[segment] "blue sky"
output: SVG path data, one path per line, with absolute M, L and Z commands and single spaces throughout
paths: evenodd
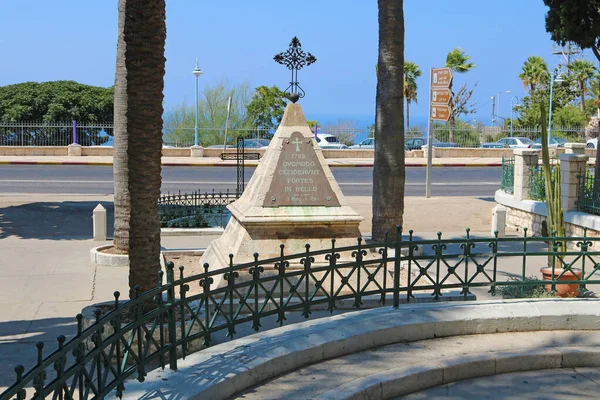
M 366 126 L 374 117 L 378 34 L 376 0 L 305 0 L 301 1 L 255 0 L 204 1 L 200 0 L 169 0 L 167 6 L 167 69 L 165 79 L 165 105 L 167 109 L 194 98 L 194 78 L 191 73 L 197 56 L 203 72 L 199 85 L 213 85 L 223 80 L 233 83 L 247 82 L 253 85 L 277 85 L 285 89 L 289 79 L 288 70 L 272 61 L 273 55 L 286 49 L 292 36 L 299 36 L 304 49 L 314 54 L 319 61 L 299 72 L 299 81 L 308 94 L 301 102 L 308 118 L 322 120 L 353 119 Z M 443 65 L 447 51 L 461 46 L 478 66 L 472 72 L 454 78 L 457 84 L 479 82 L 473 99 L 480 107 L 475 118 L 489 122 L 491 113 L 490 97 L 500 91 L 513 91 L 501 96 L 501 116 L 510 117 L 510 96 L 524 96 L 523 88 L 517 77 L 523 62 L 530 55 L 544 56 L 552 67 L 561 60 L 551 53 L 552 43 L 544 27 L 545 6 L 541 0 L 506 0 L 499 2 L 476 0 L 405 0 L 405 59 L 417 62 L 424 72 L 419 81 L 419 103 L 410 110 L 415 122 L 424 121 L 427 114 L 429 68 Z M 116 42 L 117 0 L 0 0 L 0 51 L 3 56 L 0 65 L 0 85 L 29 81 L 69 79 L 92 85 L 109 86 L 113 84 Z

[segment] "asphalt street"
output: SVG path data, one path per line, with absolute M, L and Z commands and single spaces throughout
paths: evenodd
M 113 194 L 113 168 L 109 166 L 70 166 L 24 165 L 0 165 L 0 194 L 20 193 L 26 194 Z M 432 196 L 492 196 L 499 187 L 500 181 L 500 167 L 436 167 L 432 173 Z M 162 178 L 162 192 L 216 191 L 235 190 L 236 184 L 236 167 L 163 167 Z M 369 196 L 372 192 L 372 177 L 373 169 L 368 166 L 358 168 L 332 168 L 333 173 L 344 194 L 350 196 Z M 411 167 L 406 169 L 406 196 L 425 196 L 425 167 Z M 245 174 L 247 183 L 254 172 L 254 168 L 246 167 Z

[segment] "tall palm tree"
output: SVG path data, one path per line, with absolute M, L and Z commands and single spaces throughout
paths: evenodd
M 597 70 L 593 63 L 589 61 L 581 59 L 573 61 L 569 67 L 570 73 L 571 71 L 573 77 L 578 81 L 581 99 L 580 104 L 580 110 L 585 114 L 585 94 L 587 90 L 587 82 L 594 77 Z
M 410 115 L 409 111 L 410 103 L 414 101 L 416 103 L 418 102 L 417 95 L 417 87 L 416 79 L 422 75 L 422 73 L 418 65 L 414 62 L 408 61 L 404 63 L 404 94 L 406 105 L 406 131 L 410 130 L 409 115 Z
M 377 77 L 375 134 L 376 142 L 373 176 L 372 229 L 372 239 L 378 241 L 384 238 L 385 232 L 389 232 L 391 240 L 395 239 L 395 226 L 403 222 L 405 177 L 404 160 L 404 81 L 403 77 L 404 63 L 404 25 L 403 0 L 378 0 L 379 47 Z
M 160 225 L 158 213 L 158 200 L 160 195 L 161 177 L 161 168 L 163 97 L 165 66 L 164 50 L 166 37 L 165 8 L 165 0 L 119 0 L 119 33 L 117 59 L 115 110 L 115 124 L 120 127 L 115 133 L 115 147 L 126 143 L 126 151 L 122 147 L 116 150 L 116 154 L 126 152 L 126 162 L 115 163 L 115 170 L 120 176 L 127 175 L 125 187 L 122 180 L 115 184 L 115 199 L 118 191 L 127 190 L 130 202 L 128 228 L 129 232 L 128 249 L 130 264 L 129 284 L 131 298 L 135 295 L 135 287 L 139 285 L 143 292 L 157 285 L 157 273 L 160 268 Z M 115 220 L 127 212 L 121 209 L 119 213 L 115 212 Z M 126 221 L 121 221 L 114 226 L 124 227 L 127 225 Z
M 454 73 L 465 73 L 476 67 L 476 65 L 468 60 L 472 58 L 459 48 L 458 47 L 447 53 L 446 63 L 446 67 L 451 69 Z M 449 106 L 449 141 L 454 143 L 454 133 L 456 122 L 456 110 L 454 98 L 454 93 L 452 90 L 452 82 L 450 87 L 451 95 Z
M 529 89 L 531 95 L 533 95 L 538 85 L 548 82 L 549 76 L 548 67 L 546 61 L 542 57 L 536 56 L 530 56 L 524 63 L 521 72 L 518 77 L 522 80 L 524 87 Z
M 113 156 L 114 194 L 114 247 L 118 253 L 129 254 L 129 218 L 131 207 L 128 186 L 128 159 L 127 155 L 128 145 L 127 114 L 127 70 L 125 64 L 125 52 L 126 48 L 124 40 L 125 8 L 126 0 L 118 0 L 118 35 L 114 92 L 114 123 Z

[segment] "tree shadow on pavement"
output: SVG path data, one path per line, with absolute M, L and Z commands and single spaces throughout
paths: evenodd
M 92 212 L 99 202 L 83 201 L 67 202 L 45 202 L 29 203 L 0 208 L 0 239 L 15 237 L 26 239 L 67 240 L 92 238 L 93 232 Z M 107 209 L 107 233 L 110 238 L 113 234 L 113 224 L 114 206 L 112 202 L 100 202 Z
M 35 366 L 37 359 L 37 349 L 35 343 L 40 342 L 44 343 L 43 355 L 47 356 L 58 348 L 57 336 L 63 334 L 70 340 L 76 333 L 76 318 L 71 318 L 59 317 L 33 320 L 0 321 L 0 387 L 6 387 L 14 384 L 16 375 L 14 369 L 17 364 L 25 365 L 26 371 Z

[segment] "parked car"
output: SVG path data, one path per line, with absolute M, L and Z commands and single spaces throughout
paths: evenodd
M 557 137 L 551 137 L 549 148 L 563 148 L 567 141 L 566 139 Z M 542 147 L 540 138 L 538 138 L 535 142 L 535 144 L 530 148 L 537 149 L 541 149 Z
M 427 146 L 427 137 L 420 137 L 418 138 L 405 138 L 405 150 L 421 150 L 423 146 Z M 434 138 L 431 144 L 435 147 L 457 147 L 456 143 L 442 142 Z
M 586 144 L 586 148 L 589 148 L 596 149 L 598 144 L 598 138 L 595 138 L 587 140 Z
M 348 147 L 340 142 L 334 135 L 326 134 L 317 134 L 316 138 L 315 138 L 317 142 L 322 149 L 347 149 Z
M 494 143 L 486 143 L 482 144 L 481 148 L 531 148 L 535 145 L 534 141 L 528 138 L 524 137 L 510 137 L 501 139 Z
M 353 145 L 348 148 L 352 149 L 374 149 L 375 147 L 375 139 L 373 138 L 368 138 L 358 143 L 360 144 Z

